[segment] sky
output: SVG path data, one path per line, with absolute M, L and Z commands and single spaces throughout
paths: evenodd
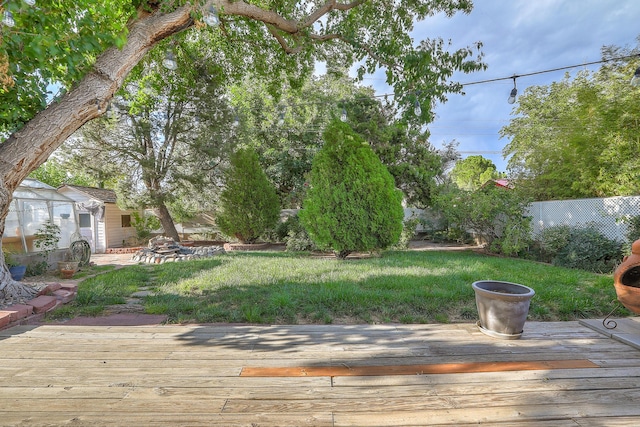
M 476 0 L 471 14 L 458 14 L 451 18 L 441 15 L 436 15 L 416 24 L 413 35 L 416 42 L 426 38 L 451 39 L 453 49 L 469 46 L 478 41 L 483 42 L 484 61 L 488 66 L 487 70 L 470 74 L 454 74 L 453 79 L 461 83 L 468 83 L 530 73 L 586 63 L 600 60 L 602 46 L 636 47 L 640 33 L 640 0 Z M 500 153 L 509 141 L 499 136 L 499 129 L 510 122 L 512 110 L 518 105 L 506 103 L 514 81 L 510 79 L 496 82 L 465 86 L 465 95 L 450 95 L 447 103 L 435 108 L 436 119 L 429 127 L 431 134 L 430 142 L 437 148 L 454 139 L 459 143 L 458 149 L 463 158 L 469 155 L 480 155 L 493 161 L 499 171 L 507 171 L 507 162 Z M 563 78 L 567 71 L 572 77 L 585 66 L 568 70 L 518 78 L 516 82 L 520 95 L 528 86 L 548 85 Z M 375 89 L 377 94 L 392 93 L 391 89 L 385 85 L 383 73 L 366 77 L 362 83 Z M 585 67 L 591 70 L 597 70 L 598 65 Z

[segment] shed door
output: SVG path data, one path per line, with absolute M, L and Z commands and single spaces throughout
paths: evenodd
M 79 213 L 78 216 L 80 233 L 89 243 L 91 248 L 91 252 L 94 253 L 96 252 L 94 235 L 95 237 L 95 230 L 93 226 L 93 216 L 89 213 Z

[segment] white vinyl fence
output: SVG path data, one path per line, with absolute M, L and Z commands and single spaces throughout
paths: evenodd
M 529 213 L 532 218 L 533 234 L 535 236 L 546 228 L 557 225 L 583 226 L 593 223 L 605 236 L 622 242 L 626 241 L 625 235 L 627 227 L 623 219 L 640 215 L 640 196 L 597 198 L 556 201 L 534 202 L 529 209 Z

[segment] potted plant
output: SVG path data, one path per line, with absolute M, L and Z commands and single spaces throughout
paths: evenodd
M 58 244 L 60 240 L 60 227 L 49 220 L 40 226 L 34 235 L 34 247 L 40 251 L 41 261 L 32 266 L 38 274 L 45 274 L 50 268 L 49 262 L 50 254 L 58 248 Z
M 78 271 L 79 266 L 79 262 L 75 261 L 58 261 L 58 270 L 61 277 L 62 278 L 68 279 L 72 278 L 74 274 Z
M 517 339 L 521 337 L 529 309 L 531 298 L 536 294 L 533 289 L 523 285 L 514 283 L 499 281 L 484 280 L 474 282 L 472 286 L 475 292 L 477 309 L 480 318 L 478 325 L 480 331 L 492 337 L 504 339 Z

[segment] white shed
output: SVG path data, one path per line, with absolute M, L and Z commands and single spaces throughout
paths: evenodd
M 116 193 L 112 190 L 99 188 L 78 186 L 66 184 L 58 188 L 58 192 L 76 201 L 76 208 L 78 216 L 78 223 L 81 235 L 90 242 L 92 253 L 105 253 L 108 248 L 118 248 L 127 246 L 127 241 L 136 235 L 135 230 L 132 225 L 132 216 L 133 210 L 122 210 L 117 205 Z

